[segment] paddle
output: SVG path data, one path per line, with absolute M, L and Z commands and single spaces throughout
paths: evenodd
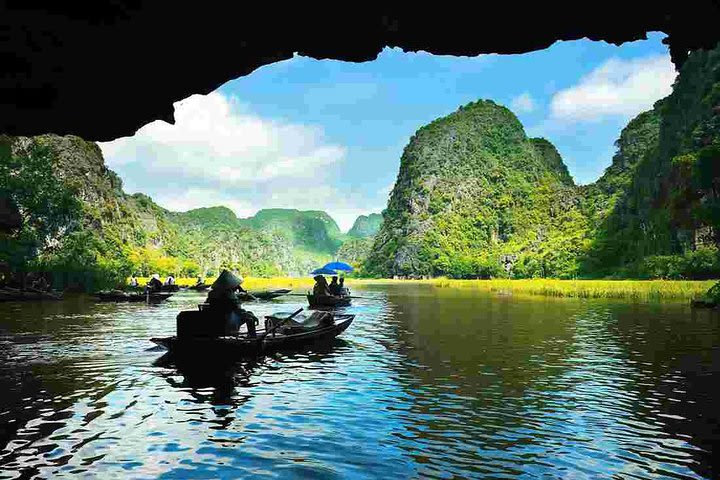
M 263 340 L 266 337 L 270 334 L 273 333 L 281 326 L 286 322 L 294 317 L 300 313 L 304 310 L 304 308 L 300 308 L 289 316 L 287 318 L 281 319 L 281 321 L 276 324 L 271 330 L 266 331 L 266 333 L 261 337 L 259 337 L 259 341 Z

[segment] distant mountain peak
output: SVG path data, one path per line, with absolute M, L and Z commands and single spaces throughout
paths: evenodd
M 376 213 L 372 213 L 368 215 L 360 215 L 355 221 L 352 227 L 347 233 L 348 237 L 357 238 L 368 238 L 374 236 L 379 230 L 382 223 L 382 214 Z

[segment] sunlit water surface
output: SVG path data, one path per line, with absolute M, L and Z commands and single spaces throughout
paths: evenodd
M 174 333 L 176 313 L 200 303 L 201 295 L 180 293 L 164 305 L 98 304 L 79 298 L 56 303 L 0 304 L 0 478 L 82 476 L 104 478 L 295 478 L 410 478 L 527 477 L 706 478 L 719 474 L 712 455 L 720 440 L 716 391 L 720 377 L 720 323 L 717 313 L 694 310 L 679 304 L 649 305 L 488 295 L 474 290 L 399 285 L 371 287 L 354 292 L 366 297 L 347 310 L 357 315 L 355 322 L 334 345 L 299 353 L 278 354 L 228 367 L 196 360 L 200 368 L 188 370 L 157 362 L 163 353 L 147 339 Z M 287 297 L 279 302 L 248 305 L 257 315 L 302 306 L 302 297 Z

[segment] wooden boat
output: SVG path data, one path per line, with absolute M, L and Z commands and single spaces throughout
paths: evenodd
M 351 297 L 347 296 L 323 296 L 317 297 L 312 294 L 308 294 L 307 297 L 309 304 L 310 308 L 326 308 L 343 307 L 351 305 Z
M 331 316 L 331 322 L 317 322 L 317 316 L 312 315 L 299 321 L 292 321 L 291 325 L 284 325 L 279 329 L 274 322 L 281 322 L 287 319 L 274 316 L 266 317 L 266 329 L 257 332 L 257 337 L 248 337 L 246 333 L 235 336 L 195 336 L 186 334 L 179 336 L 150 339 L 153 343 L 165 348 L 171 353 L 178 356 L 209 357 L 215 358 L 222 357 L 245 357 L 277 351 L 296 349 L 331 340 L 347 329 L 354 319 L 355 315 L 334 315 L 330 313 L 325 314 Z M 202 322 L 199 317 L 193 322 Z M 272 331 L 268 336 L 264 333 L 268 331 Z M 203 312 L 191 312 L 194 314 Z
M 34 290 L 25 290 L 9 288 L 0 289 L 0 301 L 24 301 L 57 300 L 62 300 L 63 296 L 62 292 L 49 292 Z
M 176 284 L 172 284 L 174 285 L 163 285 L 161 291 L 164 292 L 169 292 L 174 293 L 179 291 L 180 290 L 180 286 Z
M 105 302 L 143 302 L 147 301 L 151 303 L 156 303 L 164 301 L 173 296 L 173 293 L 161 292 L 156 292 L 148 294 L 142 293 L 131 293 L 119 291 L 100 291 L 102 292 L 97 292 L 93 295 L 100 301 Z
M 204 291 L 210 288 L 210 285 L 206 284 L 197 284 L 195 285 L 194 285 L 187 287 L 188 290 L 203 291 Z
M 248 301 L 252 300 L 251 294 L 255 299 L 262 300 L 271 300 L 287 294 L 293 290 L 285 289 L 275 289 L 277 290 L 272 290 L 254 291 L 248 292 L 250 295 L 245 294 L 239 295 L 241 301 Z

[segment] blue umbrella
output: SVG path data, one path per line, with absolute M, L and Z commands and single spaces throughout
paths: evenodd
M 326 264 L 321 268 L 327 269 L 331 269 L 339 271 L 344 271 L 351 272 L 355 269 L 350 265 L 349 264 L 342 262 L 337 261 Z
M 311 273 L 313 275 L 337 275 L 337 271 L 324 267 L 313 270 Z

